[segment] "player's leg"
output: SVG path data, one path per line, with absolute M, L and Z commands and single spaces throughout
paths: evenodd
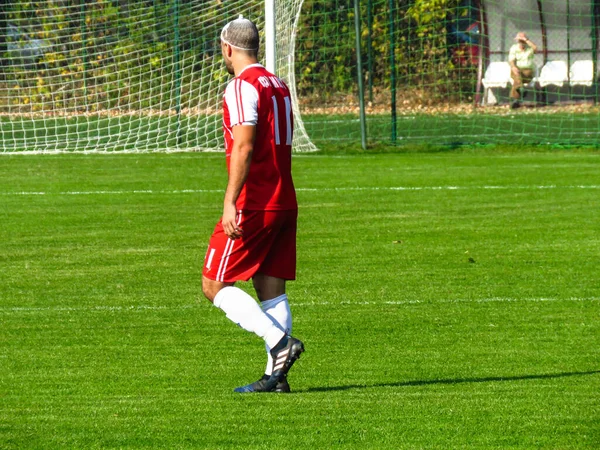
M 291 334 L 291 313 L 285 289 L 285 279 L 270 276 L 260 273 L 258 273 L 253 276 L 252 280 L 263 310 L 268 317 L 283 331 L 288 335 Z M 267 362 L 264 374 L 259 380 L 250 384 L 236 389 L 236 392 L 260 392 L 265 390 L 273 371 L 273 358 L 271 354 L 271 346 L 265 343 L 267 358 Z M 274 392 L 291 392 L 286 376 L 277 382 Z
M 254 288 L 257 294 L 258 299 L 262 302 L 265 302 L 285 294 L 286 290 L 286 279 L 271 276 L 258 271 L 252 278 Z
M 211 237 L 204 264 L 202 286 L 205 296 L 217 307 L 224 311 L 229 319 L 246 330 L 254 333 L 261 337 L 267 345 L 274 346 L 286 335 L 262 310 L 255 300 L 244 291 L 234 286 L 235 281 L 249 279 L 247 275 L 255 263 L 249 262 L 247 256 L 248 252 L 242 239 L 232 240 L 225 235 L 220 223 L 218 223 Z
M 279 328 L 287 334 L 291 334 L 292 326 L 292 319 L 291 312 L 287 295 L 285 291 L 285 279 L 274 277 L 260 273 L 256 273 L 252 280 L 263 310 Z M 266 344 L 267 363 L 264 375 L 271 376 L 273 361 L 270 353 L 271 348 Z
M 214 304 L 214 300 L 219 291 L 225 287 L 232 286 L 235 284 L 233 283 L 226 283 L 220 282 L 210 279 L 203 275 L 202 280 L 202 291 L 205 296 L 210 302 Z
M 282 383 L 292 365 L 304 350 L 303 343 L 291 336 L 292 320 L 289 304 L 285 289 L 286 281 L 295 279 L 296 265 L 296 245 L 297 211 L 282 211 L 275 214 L 277 221 L 277 233 L 272 245 L 262 264 L 253 278 L 253 283 L 264 310 L 286 333 L 286 338 L 282 339 L 275 347 L 267 345 L 268 360 L 266 374 L 271 375 L 270 380 L 271 384 L 275 380 Z
M 285 289 L 287 280 L 295 278 L 296 260 L 296 231 L 297 211 L 283 211 L 281 212 L 267 212 L 265 216 L 264 225 L 268 232 L 269 239 L 262 242 L 261 247 L 269 249 L 262 263 L 252 278 L 257 295 L 262 304 L 263 311 L 286 333 L 286 338 L 281 340 L 278 346 L 265 345 L 268 358 L 267 366 L 263 377 L 256 382 L 237 389 L 238 392 L 254 392 L 275 386 L 275 392 L 289 392 L 289 386 L 286 378 L 287 372 L 293 363 L 304 349 L 302 343 L 296 339 L 289 336 L 291 332 L 291 314 Z M 276 376 L 272 375 L 276 370 Z
M 233 283 L 225 283 L 212 280 L 203 275 L 203 291 L 206 297 L 217 307 L 225 312 L 227 318 L 249 332 L 252 332 L 263 339 L 266 345 L 274 346 L 286 335 L 263 311 L 254 299 L 244 291 L 234 286 Z

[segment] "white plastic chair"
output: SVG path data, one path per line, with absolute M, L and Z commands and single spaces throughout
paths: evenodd
M 589 87 L 592 86 L 594 79 L 593 68 L 593 61 L 589 60 L 580 60 L 572 63 L 570 70 L 569 77 L 570 85 L 573 86 L 577 85 L 581 85 Z
M 482 104 L 493 104 L 497 103 L 496 98 L 491 91 L 491 88 L 505 88 L 512 82 L 511 75 L 511 69 L 508 62 L 500 61 L 490 63 L 486 70 L 482 83 L 484 87 L 484 92 Z
M 482 83 L 486 89 L 494 87 L 501 88 L 506 88 L 511 81 L 511 69 L 509 63 L 501 61 L 491 62 L 486 70 Z
M 568 81 L 568 68 L 566 62 L 558 60 L 554 61 L 549 61 L 545 64 L 541 70 L 538 80 L 541 87 L 545 87 L 551 85 L 555 85 L 561 87 Z

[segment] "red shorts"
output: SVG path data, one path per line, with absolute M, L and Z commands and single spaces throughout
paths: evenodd
M 287 210 L 283 211 L 238 211 L 238 218 L 239 226 L 243 231 L 243 236 L 235 240 L 229 239 L 225 234 L 220 220 L 217 224 L 209 242 L 208 250 L 205 257 L 203 275 L 210 279 L 222 282 L 247 281 L 257 273 L 288 280 L 295 280 L 296 264 L 296 250 L 297 210 Z

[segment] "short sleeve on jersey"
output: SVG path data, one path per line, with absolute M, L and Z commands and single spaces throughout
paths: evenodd
M 231 127 L 241 124 L 246 125 L 256 125 L 258 121 L 258 92 L 254 86 L 247 82 L 236 78 L 229 83 L 225 92 L 225 101 L 228 107 L 230 122 L 227 126 Z

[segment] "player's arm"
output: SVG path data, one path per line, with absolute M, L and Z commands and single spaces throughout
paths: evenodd
M 236 222 L 237 214 L 236 203 L 249 172 L 256 133 L 256 126 L 252 125 L 237 125 L 232 128 L 233 138 L 233 147 L 231 151 L 228 184 L 225 192 L 222 225 L 225 233 L 229 238 L 234 239 L 241 237 L 242 231 L 237 227 Z

